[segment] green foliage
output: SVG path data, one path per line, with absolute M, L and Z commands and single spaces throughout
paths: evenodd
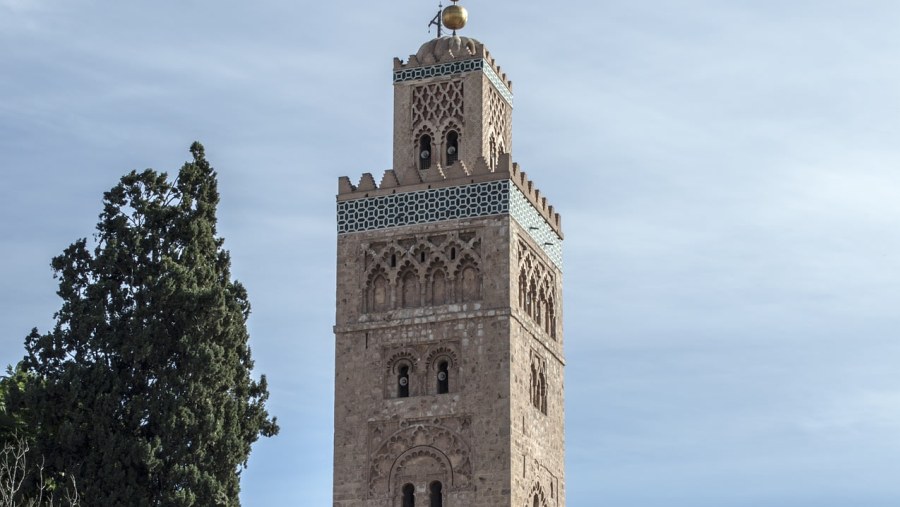
M 27 412 L 21 405 L 22 395 L 28 381 L 28 374 L 21 362 L 15 369 L 11 366 L 7 366 L 5 375 L 0 376 L 0 446 L 23 439 L 30 442 L 33 437 L 25 418 Z
M 53 331 L 43 334 L 33 331 L 27 338 L 24 365 L 34 377 L 27 385 L 26 403 L 36 430 L 35 451 L 46 460 L 46 473 L 74 475 L 81 495 L 91 504 L 142 506 L 238 505 L 239 475 L 258 436 L 274 436 L 279 429 L 264 409 L 268 394 L 265 376 L 254 382 L 246 322 L 251 308 L 244 288 L 230 277 L 230 258 L 216 234 L 217 180 L 199 142 L 190 146 L 194 161 L 184 164 L 175 180 L 151 170 L 127 174 L 105 196 L 92 252 L 86 239 L 78 240 L 52 261 L 62 303 Z

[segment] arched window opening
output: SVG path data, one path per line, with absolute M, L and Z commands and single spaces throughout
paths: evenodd
M 398 379 L 398 397 L 401 398 L 409 397 L 409 367 L 405 365 L 399 368 Z
M 463 268 L 460 277 L 462 285 L 462 298 L 464 302 L 481 300 L 481 290 L 479 276 L 476 270 L 473 266 L 468 266 Z
M 402 507 L 415 507 L 415 487 L 411 484 L 405 484 L 402 489 Z
M 453 247 L 450 252 L 450 258 L 451 260 L 455 260 L 456 256 L 456 249 L 457 248 Z
M 419 296 L 419 287 L 418 280 L 414 272 L 409 271 L 402 277 L 401 284 L 402 307 L 409 308 L 420 306 Z
M 443 507 L 442 494 L 442 482 L 436 481 L 430 484 L 430 507 Z
M 540 406 L 538 407 L 542 413 L 547 414 L 547 388 L 546 377 L 542 371 L 539 376 L 539 386 L 540 390 L 539 395 L 540 401 Z
M 535 494 L 534 496 L 533 503 L 533 507 L 541 507 L 540 504 L 540 500 L 538 494 Z
M 526 309 L 527 278 L 524 267 L 520 272 L 518 283 L 519 291 L 519 302 L 520 308 Z
M 447 361 L 442 361 L 438 364 L 437 381 L 437 394 L 444 394 L 449 392 L 449 365 Z
M 446 140 L 446 162 L 448 166 L 454 164 L 458 159 L 458 132 L 452 130 L 447 133 Z
M 430 168 L 432 159 L 431 152 L 431 148 L 432 140 L 430 135 L 424 134 L 419 139 L 418 153 L 419 159 L 419 166 L 422 171 Z
M 552 337 L 550 338 L 556 339 L 556 324 L 555 303 L 552 297 L 547 300 L 547 317 L 545 325 L 547 333 Z
M 424 251 L 421 251 L 420 254 L 420 262 L 425 262 L 426 255 Z
M 392 254 L 391 256 L 390 263 L 391 267 L 396 267 L 397 261 L 396 254 Z
M 533 318 L 535 318 L 537 302 L 537 290 L 535 281 L 532 279 L 529 284 L 528 292 L 526 302 L 526 312 Z
M 447 301 L 447 297 L 446 276 L 442 270 L 437 270 L 432 274 L 431 297 L 431 304 L 436 306 L 445 304 Z
M 546 299 L 543 288 L 541 288 L 538 295 L 538 303 L 535 314 L 535 320 L 538 325 L 541 326 L 543 322 L 543 317 L 546 307 Z
M 388 283 L 384 276 L 378 275 L 372 283 L 372 293 L 371 298 L 370 311 L 381 312 L 386 311 L 388 307 Z

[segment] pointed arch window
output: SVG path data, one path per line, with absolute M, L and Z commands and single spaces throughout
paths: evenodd
M 459 135 L 456 130 L 451 130 L 447 133 L 445 142 L 446 160 L 447 166 L 451 165 L 457 161 L 459 156 Z
M 447 289 L 446 276 L 443 270 L 437 269 L 432 273 L 431 288 L 431 304 L 436 306 L 445 304 L 447 301 Z
M 407 308 L 417 307 L 420 306 L 420 299 L 418 278 L 413 270 L 409 270 L 402 276 L 401 283 L 401 289 L 402 307 Z
M 431 168 L 432 156 L 432 139 L 430 135 L 424 134 L 419 138 L 418 145 L 419 169 L 424 170 Z
M 382 312 L 388 309 L 390 296 L 389 291 L 389 285 L 386 277 L 384 273 L 380 271 L 371 282 L 368 290 L 367 301 L 368 311 L 373 312 Z

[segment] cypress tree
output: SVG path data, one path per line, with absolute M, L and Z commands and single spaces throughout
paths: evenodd
M 62 301 L 53 330 L 43 335 L 34 330 L 26 339 L 26 356 L 23 363 L 34 379 L 26 388 L 24 405 L 35 429 L 34 452 L 44 460 L 47 473 L 74 477 L 81 497 L 87 505 L 170 506 L 238 506 L 240 469 L 246 466 L 252 444 L 261 436 L 274 436 L 279 429 L 264 407 L 268 394 L 265 376 L 254 381 L 246 322 L 251 308 L 243 285 L 231 279 L 229 255 L 216 233 L 217 179 L 198 142 L 190 147 L 194 159 L 183 166 L 173 182 L 166 174 L 148 170 L 126 174 L 103 198 L 103 208 L 91 248 L 86 238 L 78 240 L 51 261 Z

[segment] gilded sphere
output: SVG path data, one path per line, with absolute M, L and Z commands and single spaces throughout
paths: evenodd
M 444 8 L 442 15 L 442 20 L 445 27 L 451 30 L 458 30 L 463 28 L 467 22 L 468 14 L 464 7 L 455 4 Z

